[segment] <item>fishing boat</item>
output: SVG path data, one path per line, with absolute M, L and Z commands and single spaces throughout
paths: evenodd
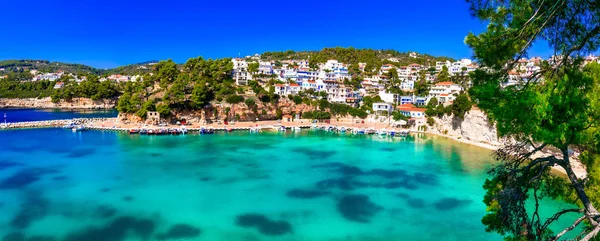
M 386 136 L 388 133 L 386 129 L 381 129 L 377 131 L 377 134 L 380 136 Z
M 75 125 L 77 126 L 73 126 L 72 129 L 73 132 L 78 132 L 86 130 L 84 129 L 86 128 L 82 125 Z
M 148 130 L 144 129 L 141 129 L 139 132 L 140 135 L 147 135 L 148 134 Z
M 278 129 L 278 131 L 285 132 L 286 131 L 286 127 L 284 126 L 280 126 Z
M 311 125 L 311 130 L 317 130 L 320 128 L 316 125 L 315 124 Z
M 371 128 L 370 128 L 366 130 L 365 133 L 366 134 L 376 134 L 377 132 L 375 129 Z
M 64 125 L 63 128 L 67 129 L 71 129 L 76 126 L 76 124 L 72 122 L 71 123 Z
M 392 130 L 391 129 L 388 133 L 388 136 L 393 137 L 396 135 L 396 131 Z
M 260 132 L 260 129 L 257 127 L 252 127 L 248 130 L 252 133 L 256 133 Z
M 298 132 L 302 130 L 301 128 L 296 126 L 297 127 L 292 127 L 292 130 L 296 132 Z
M 188 131 L 186 127 L 182 126 L 179 130 L 181 135 L 182 134 L 185 135 Z
M 397 132 L 395 136 L 398 137 L 405 137 L 409 135 L 409 131 L 407 130 L 405 131 L 399 131 L 398 134 Z
M 129 134 L 140 134 L 140 130 L 138 129 L 130 129 L 129 132 Z
M 346 133 L 347 130 L 346 127 L 341 127 L 339 130 L 340 133 Z

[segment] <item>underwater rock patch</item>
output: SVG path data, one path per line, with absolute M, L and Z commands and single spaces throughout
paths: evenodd
M 200 229 L 187 224 L 179 224 L 172 226 L 166 233 L 157 235 L 158 240 L 185 240 L 199 236 L 201 234 L 201 230 Z
M 285 221 L 274 221 L 267 218 L 266 216 L 258 214 L 244 214 L 237 216 L 236 221 L 236 225 L 247 228 L 256 228 L 261 234 L 269 236 L 278 236 L 283 235 L 288 233 L 292 233 L 292 225 Z
M 2 240 L 3 241 L 25 241 L 25 237 L 23 233 L 20 233 L 16 232 L 14 233 L 10 233 L 4 236 Z
M 326 151 L 316 150 L 312 148 L 295 148 L 291 151 L 303 154 L 307 156 L 312 160 L 325 160 L 336 154 L 336 151 Z
M 13 217 L 10 223 L 11 226 L 17 228 L 27 228 L 34 221 L 42 218 L 47 215 L 49 205 L 47 200 L 43 199 L 41 195 L 37 192 L 31 192 L 27 193 L 25 199 L 21 205 L 19 212 Z
M 0 160 L 0 171 L 10 168 L 19 166 L 23 166 L 23 164 L 6 160 Z
M 79 158 L 91 155 L 95 153 L 95 150 L 91 148 L 87 148 L 83 149 L 78 149 L 70 151 L 67 157 L 72 158 Z
M 436 209 L 443 211 L 445 211 L 453 209 L 470 204 L 473 201 L 469 200 L 462 200 L 454 198 L 445 198 L 438 200 L 434 205 Z
M 340 214 L 346 219 L 350 221 L 358 222 L 363 223 L 369 223 L 371 218 L 378 212 L 383 209 L 380 206 L 370 201 L 369 197 L 365 195 L 360 194 L 358 195 L 346 195 L 340 199 L 337 205 L 337 209 Z
M 36 182 L 41 179 L 44 175 L 57 173 L 57 171 L 53 169 L 45 168 L 29 168 L 20 171 L 1 181 L 0 182 L 0 189 L 20 189 L 29 185 Z
M 292 189 L 286 193 L 286 196 L 293 198 L 302 199 L 309 199 L 321 197 L 330 194 L 330 192 L 321 191 L 315 190 Z
M 68 178 L 65 176 L 55 176 L 57 177 L 53 177 L 52 180 L 59 181 L 65 180 Z
M 116 219 L 111 222 L 104 227 L 99 228 L 97 227 L 91 227 L 84 230 L 69 234 L 64 240 L 65 241 L 124 241 L 129 231 L 143 240 L 148 240 L 155 229 L 155 225 L 153 221 L 145 219 L 137 219 L 133 217 L 124 216 Z
M 55 238 L 50 236 L 33 236 L 29 238 L 28 237 L 27 241 L 56 241 L 59 240 Z
M 425 206 L 425 201 L 423 199 L 417 198 L 408 198 L 406 201 L 409 206 L 413 208 L 424 208 Z
M 134 200 L 134 197 L 130 196 L 124 196 L 122 199 L 123 201 L 130 202 Z
M 107 205 L 101 205 L 97 207 L 95 212 L 96 216 L 100 217 L 101 218 L 108 218 L 112 217 L 116 214 L 117 210 L 114 208 Z

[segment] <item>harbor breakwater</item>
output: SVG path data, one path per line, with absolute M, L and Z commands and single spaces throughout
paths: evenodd
M 58 102 L 53 102 L 49 96 L 44 98 L 24 98 L 20 99 L 14 98 L 0 98 L 0 108 L 28 108 L 51 109 L 109 109 L 113 109 L 116 107 L 117 101 L 112 99 L 94 100 L 87 98 L 74 98 L 70 101 L 62 100 Z
M 22 122 L 8 123 L 4 123 L 0 124 L 0 129 L 16 129 L 37 128 L 61 127 L 70 124 L 81 125 L 91 125 L 94 123 L 114 120 L 116 118 L 73 118 L 75 119 L 54 120 L 34 121 Z

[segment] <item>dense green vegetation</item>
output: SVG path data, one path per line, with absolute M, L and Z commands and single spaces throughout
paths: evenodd
M 152 69 L 152 65 L 148 65 L 158 61 L 151 61 L 135 64 L 123 66 L 111 69 L 100 69 L 80 64 L 76 64 L 57 62 L 52 62 L 45 60 L 5 60 L 0 62 L 0 69 L 5 69 L 3 72 L 7 74 L 18 72 L 24 72 L 29 73 L 30 70 L 37 70 L 44 73 L 56 72 L 61 70 L 67 73 L 72 73 L 78 75 L 86 75 L 90 74 L 97 75 L 107 75 L 114 74 L 133 75 L 149 73 Z M 2 75 L 1 71 L 0 75 Z
M 16 81 L 0 80 L 0 98 L 39 98 L 48 97 L 52 94 L 55 83 L 49 81 L 27 82 L 23 83 Z
M 308 60 L 313 67 L 320 63 L 324 63 L 331 58 L 350 65 L 349 70 L 352 73 L 359 73 L 358 67 L 358 63 L 368 63 L 364 71 L 371 73 L 375 73 L 382 65 L 387 63 L 399 66 L 405 66 L 413 63 L 430 65 L 435 66 L 435 61 L 445 61 L 447 60 L 454 61 L 454 59 L 446 57 L 436 57 L 424 54 L 419 54 L 416 58 L 410 57 L 410 53 L 404 53 L 393 50 L 383 50 L 363 49 L 337 47 L 333 48 L 325 48 L 319 51 L 305 51 L 297 52 L 289 50 L 282 52 L 265 52 L 260 57 L 269 60 L 285 60 L 290 59 L 303 60 Z M 387 60 L 390 58 L 396 58 L 399 62 L 394 62 Z
M 501 136 L 514 138 L 518 143 L 504 147 L 495 153 L 499 162 L 490 172 L 490 177 L 483 186 L 487 191 L 483 201 L 487 206 L 487 213 L 482 220 L 488 231 L 497 232 L 505 236 L 505 240 L 562 240 L 568 235 L 578 240 L 597 240 L 600 229 L 600 214 L 597 208 L 600 202 L 600 65 L 592 64 L 582 67 L 582 56 L 597 51 L 600 46 L 600 6 L 597 1 L 578 0 L 566 1 L 507 1 L 469 0 L 473 15 L 489 23 L 487 32 L 467 35 L 466 42 L 473 50 L 475 57 L 482 67 L 472 75 L 473 85 L 470 91 L 471 96 L 496 124 L 498 132 Z M 560 59 L 552 65 L 542 65 L 542 70 L 516 86 L 504 87 L 499 84 L 508 78 L 508 73 L 522 56 L 527 56 L 532 43 L 546 41 Z M 540 201 L 547 198 L 559 199 L 577 204 L 576 208 L 564 207 L 551 216 Z M 587 169 L 588 177 L 582 180 L 577 176 L 571 163 L 573 150 L 582 154 L 578 157 Z M 554 166 L 562 168 L 567 174 L 564 179 L 551 174 L 550 169 Z M 550 154 L 538 155 L 540 150 L 552 150 Z M 573 222 L 565 225 L 555 222 L 560 219 L 565 222 Z M 566 213 L 577 217 L 564 219 Z

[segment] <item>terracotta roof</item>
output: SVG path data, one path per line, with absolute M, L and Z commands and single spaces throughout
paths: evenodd
M 283 87 L 286 85 L 282 84 L 277 84 L 275 86 L 279 87 Z
M 451 82 L 441 82 L 434 85 L 438 86 L 451 85 L 455 85 L 455 83 Z
M 293 118 L 293 116 L 292 115 L 287 114 L 282 116 L 284 117 L 282 118 Z
M 447 94 L 440 94 L 440 96 L 450 96 Z
M 300 86 L 297 84 L 289 84 L 289 86 Z
M 401 111 L 418 112 L 425 112 L 426 109 L 424 108 L 408 107 L 399 107 L 398 109 Z

